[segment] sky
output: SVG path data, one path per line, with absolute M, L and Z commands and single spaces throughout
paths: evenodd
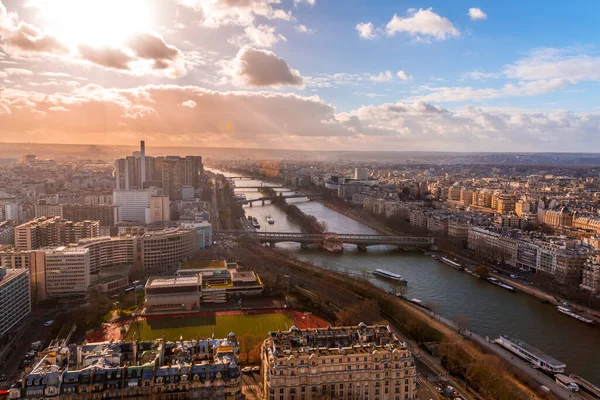
M 473 1 L 329 0 L 0 0 L 0 142 L 132 144 L 145 139 L 149 145 L 176 145 L 313 150 L 596 152 L 600 143 L 600 23 L 600 1 L 484 0 Z

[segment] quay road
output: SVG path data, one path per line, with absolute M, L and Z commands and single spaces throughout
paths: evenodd
M 384 245 L 391 245 L 413 247 L 428 247 L 434 245 L 434 239 L 430 237 L 416 237 L 387 235 L 367 234 L 336 234 L 336 237 L 345 244 L 353 244 L 361 246 Z M 226 238 L 249 237 L 263 243 L 271 243 L 292 242 L 306 244 L 321 243 L 327 235 L 323 234 L 298 233 L 282 232 L 256 232 L 234 231 L 221 231 L 214 234 Z

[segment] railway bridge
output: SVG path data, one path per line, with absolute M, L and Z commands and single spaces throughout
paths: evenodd
M 392 245 L 404 248 L 428 248 L 434 245 L 434 237 L 428 237 L 399 236 L 391 235 L 353 234 L 341 234 L 325 233 L 321 234 L 303 233 L 275 232 L 256 232 L 234 231 L 222 231 L 214 233 L 224 238 L 251 238 L 263 243 L 268 243 L 272 245 L 283 242 L 295 242 L 305 246 L 312 244 L 321 245 L 325 238 L 334 238 L 345 244 L 352 244 L 356 245 L 363 250 L 368 246 L 379 245 Z

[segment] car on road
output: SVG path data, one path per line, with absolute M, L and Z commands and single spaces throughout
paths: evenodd
M 245 373 L 249 373 L 253 370 L 252 369 L 251 367 L 244 367 L 243 369 L 242 367 L 242 372 Z
M 45 323 L 44 324 L 45 327 L 48 327 L 52 325 L 53 323 L 54 325 L 54 320 L 50 320 Z
M 260 373 L 260 366 L 254 366 L 251 368 L 252 372 L 258 373 L 259 371 Z

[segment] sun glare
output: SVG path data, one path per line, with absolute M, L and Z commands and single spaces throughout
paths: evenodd
M 31 2 L 40 12 L 40 16 L 44 22 L 46 31 L 56 36 L 61 40 L 73 47 L 82 44 L 117 47 L 123 44 L 133 33 L 152 30 L 152 13 L 146 0 L 32 0 Z

